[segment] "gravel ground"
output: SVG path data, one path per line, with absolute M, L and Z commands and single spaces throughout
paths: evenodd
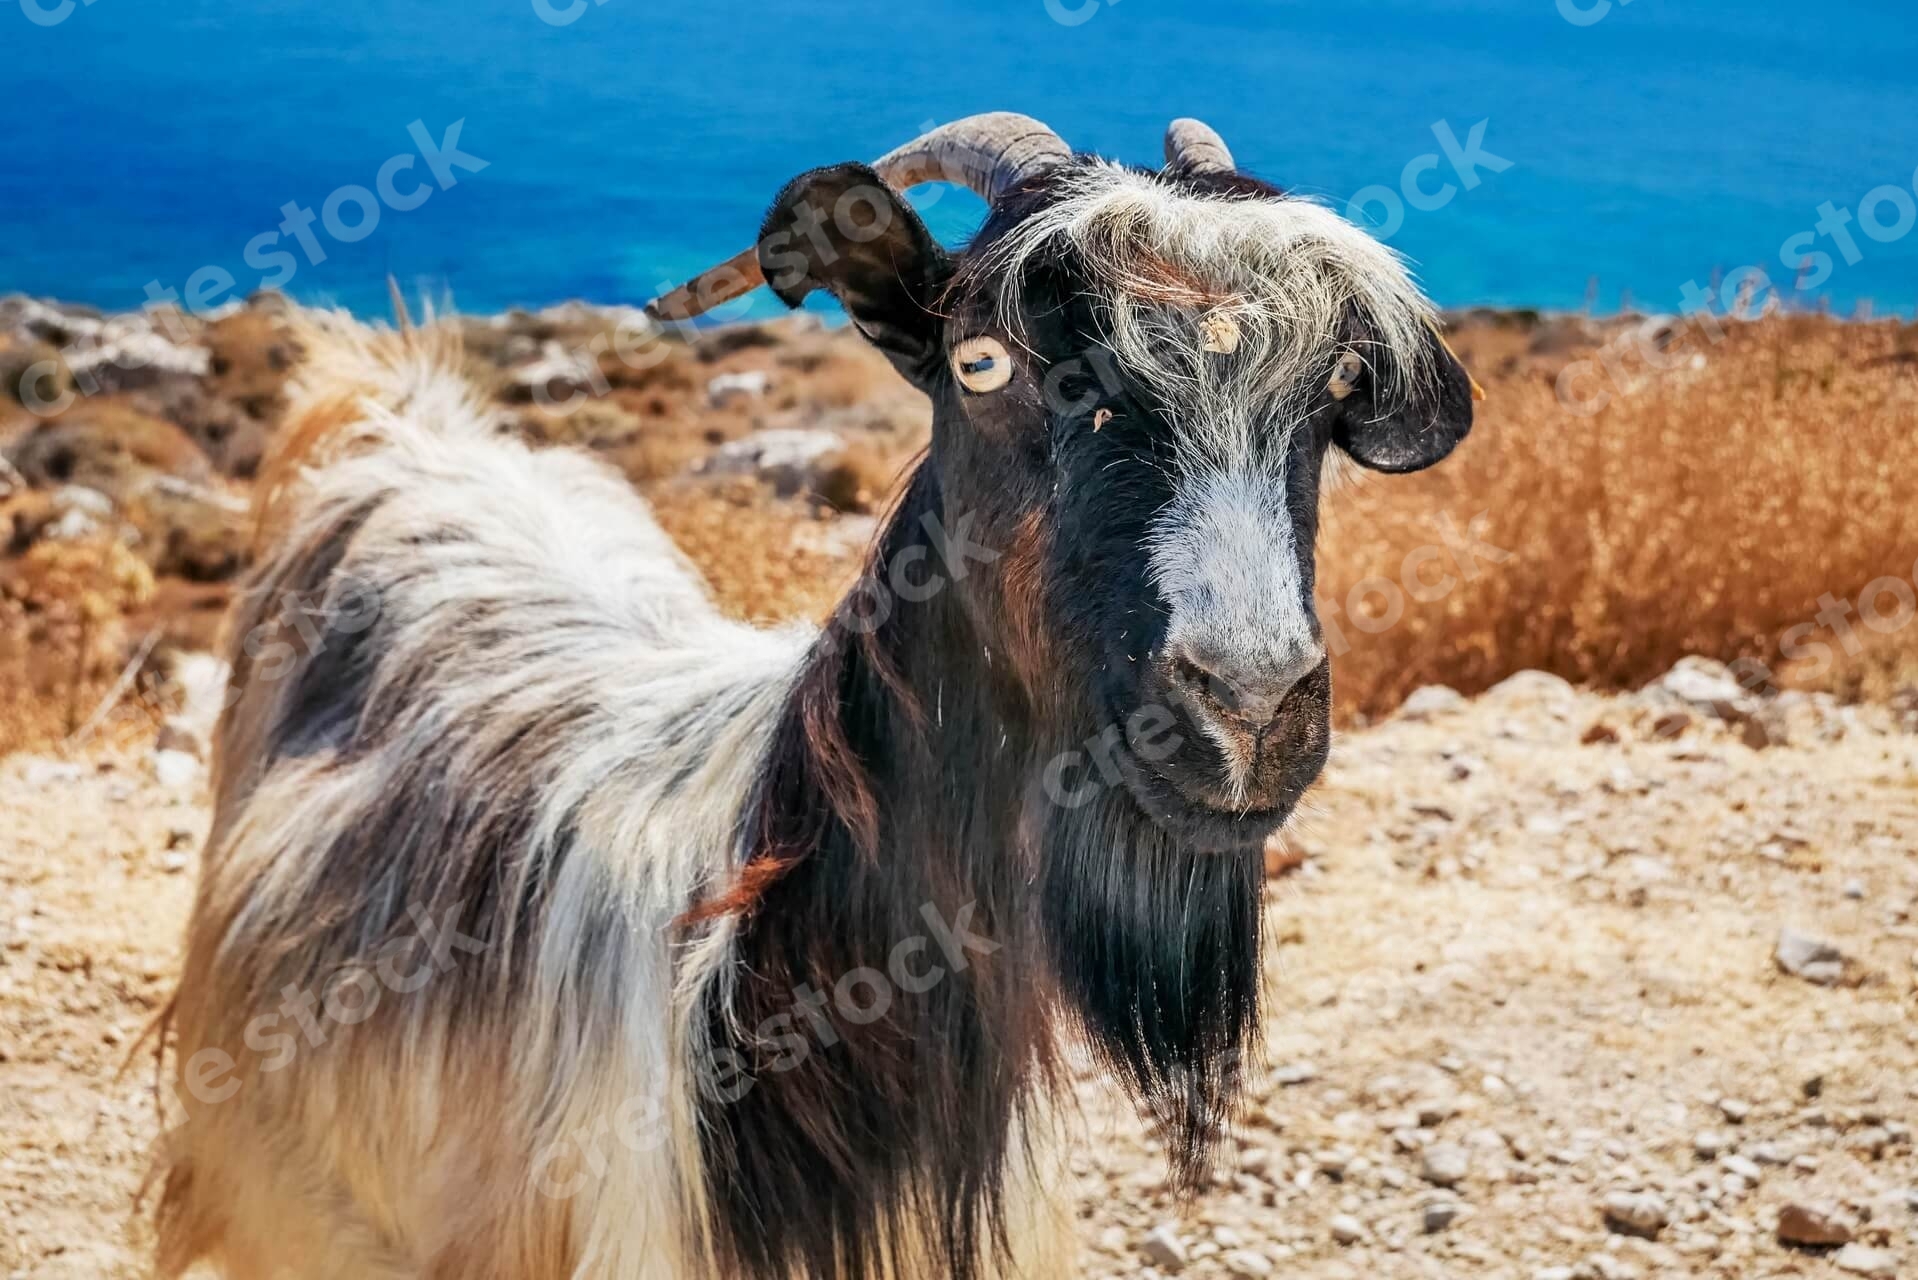
M 1426 690 L 1388 723 L 1345 735 L 1294 841 L 1305 862 L 1271 889 L 1267 1061 L 1254 1071 L 1253 1106 L 1209 1195 L 1185 1205 L 1168 1196 L 1151 1137 L 1088 1079 L 1076 1193 L 1087 1276 L 1534 1277 L 1918 1275 L 1918 1171 L 1910 1131 L 1918 1075 L 1918 739 L 1885 711 L 1788 697 L 1757 721 L 1645 696 L 1606 699 L 1527 673 L 1470 702 Z M 129 1210 L 154 1123 L 145 1056 L 117 1075 L 167 984 L 206 819 L 199 777 L 178 758 L 120 751 L 68 762 L 12 757 L 0 767 L 0 1276 L 122 1280 L 144 1275 L 145 1227 Z

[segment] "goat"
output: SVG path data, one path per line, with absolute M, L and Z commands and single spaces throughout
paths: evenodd
M 305 402 L 282 453 L 309 460 L 270 509 L 278 524 L 235 605 L 230 698 L 217 734 L 215 812 L 170 1019 L 181 1108 L 156 1163 L 163 1276 L 207 1258 L 233 1279 L 543 1280 L 711 1275 L 804 1278 L 1054 1276 L 1067 1268 L 1050 1183 L 1067 1040 L 1077 1033 L 1162 1130 L 1180 1184 L 1200 1186 L 1258 1024 L 1262 843 L 1288 816 L 1328 753 L 1330 678 L 1311 595 L 1320 473 L 1336 455 L 1388 472 L 1434 464 L 1469 431 L 1474 391 L 1397 256 L 1329 212 L 1236 171 L 1222 140 L 1196 121 L 1175 123 L 1160 172 L 1078 155 L 1036 121 L 992 114 L 941 128 L 881 161 L 813 170 L 778 195 L 754 249 L 654 304 L 684 319 L 765 281 L 790 306 L 822 287 L 935 407 L 931 446 L 877 535 L 866 576 L 827 626 L 758 630 L 723 619 L 637 495 L 591 459 L 505 438 L 432 336 L 372 334 L 336 317 L 311 320 Z M 962 254 L 942 249 L 898 192 L 928 179 L 965 182 L 990 202 L 982 232 Z

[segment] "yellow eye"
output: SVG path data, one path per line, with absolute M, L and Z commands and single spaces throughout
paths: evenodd
M 1334 399 L 1342 400 L 1352 392 L 1364 367 L 1362 359 L 1354 352 L 1346 351 L 1338 357 L 1328 385 L 1329 390 Z
M 954 348 L 951 359 L 954 372 L 961 384 L 969 391 L 980 394 L 996 391 L 1006 386 L 1012 378 L 1013 366 L 1007 349 L 995 339 L 982 336 L 966 340 Z

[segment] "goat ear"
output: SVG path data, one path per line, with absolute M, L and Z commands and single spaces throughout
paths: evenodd
M 789 307 L 796 307 L 815 289 L 825 288 L 838 299 L 857 328 L 912 381 L 923 383 L 935 360 L 943 364 L 942 319 L 933 311 L 936 298 L 951 276 L 952 261 L 911 207 L 866 164 L 847 163 L 814 170 L 793 180 L 779 195 L 765 219 L 758 242 L 759 263 L 771 288 Z
M 1336 404 L 1335 441 L 1355 460 L 1368 468 L 1391 473 L 1413 472 L 1431 466 L 1446 457 L 1466 437 L 1472 425 L 1475 401 L 1482 393 L 1434 328 L 1420 331 L 1428 347 L 1416 363 L 1421 370 L 1402 394 L 1387 402 L 1379 392 L 1384 371 L 1367 365 Z M 1367 344 L 1359 350 L 1381 350 L 1377 345 Z

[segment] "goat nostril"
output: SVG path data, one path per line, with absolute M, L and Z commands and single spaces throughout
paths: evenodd
M 1175 674 L 1181 683 L 1210 697 L 1229 713 L 1238 714 L 1243 700 L 1238 691 L 1231 683 L 1182 654 L 1175 658 L 1174 664 Z
M 1260 725 L 1270 720 L 1276 712 L 1276 699 L 1268 699 L 1255 684 L 1225 674 L 1222 663 L 1201 663 L 1182 651 L 1174 659 L 1174 673 L 1178 680 L 1189 689 L 1201 694 L 1226 715 Z
M 1262 663 L 1248 669 L 1181 647 L 1172 653 L 1171 673 L 1176 683 L 1192 693 L 1203 695 L 1205 706 L 1257 728 L 1274 720 L 1286 696 L 1324 660 L 1322 652 L 1301 652 L 1288 661 Z

